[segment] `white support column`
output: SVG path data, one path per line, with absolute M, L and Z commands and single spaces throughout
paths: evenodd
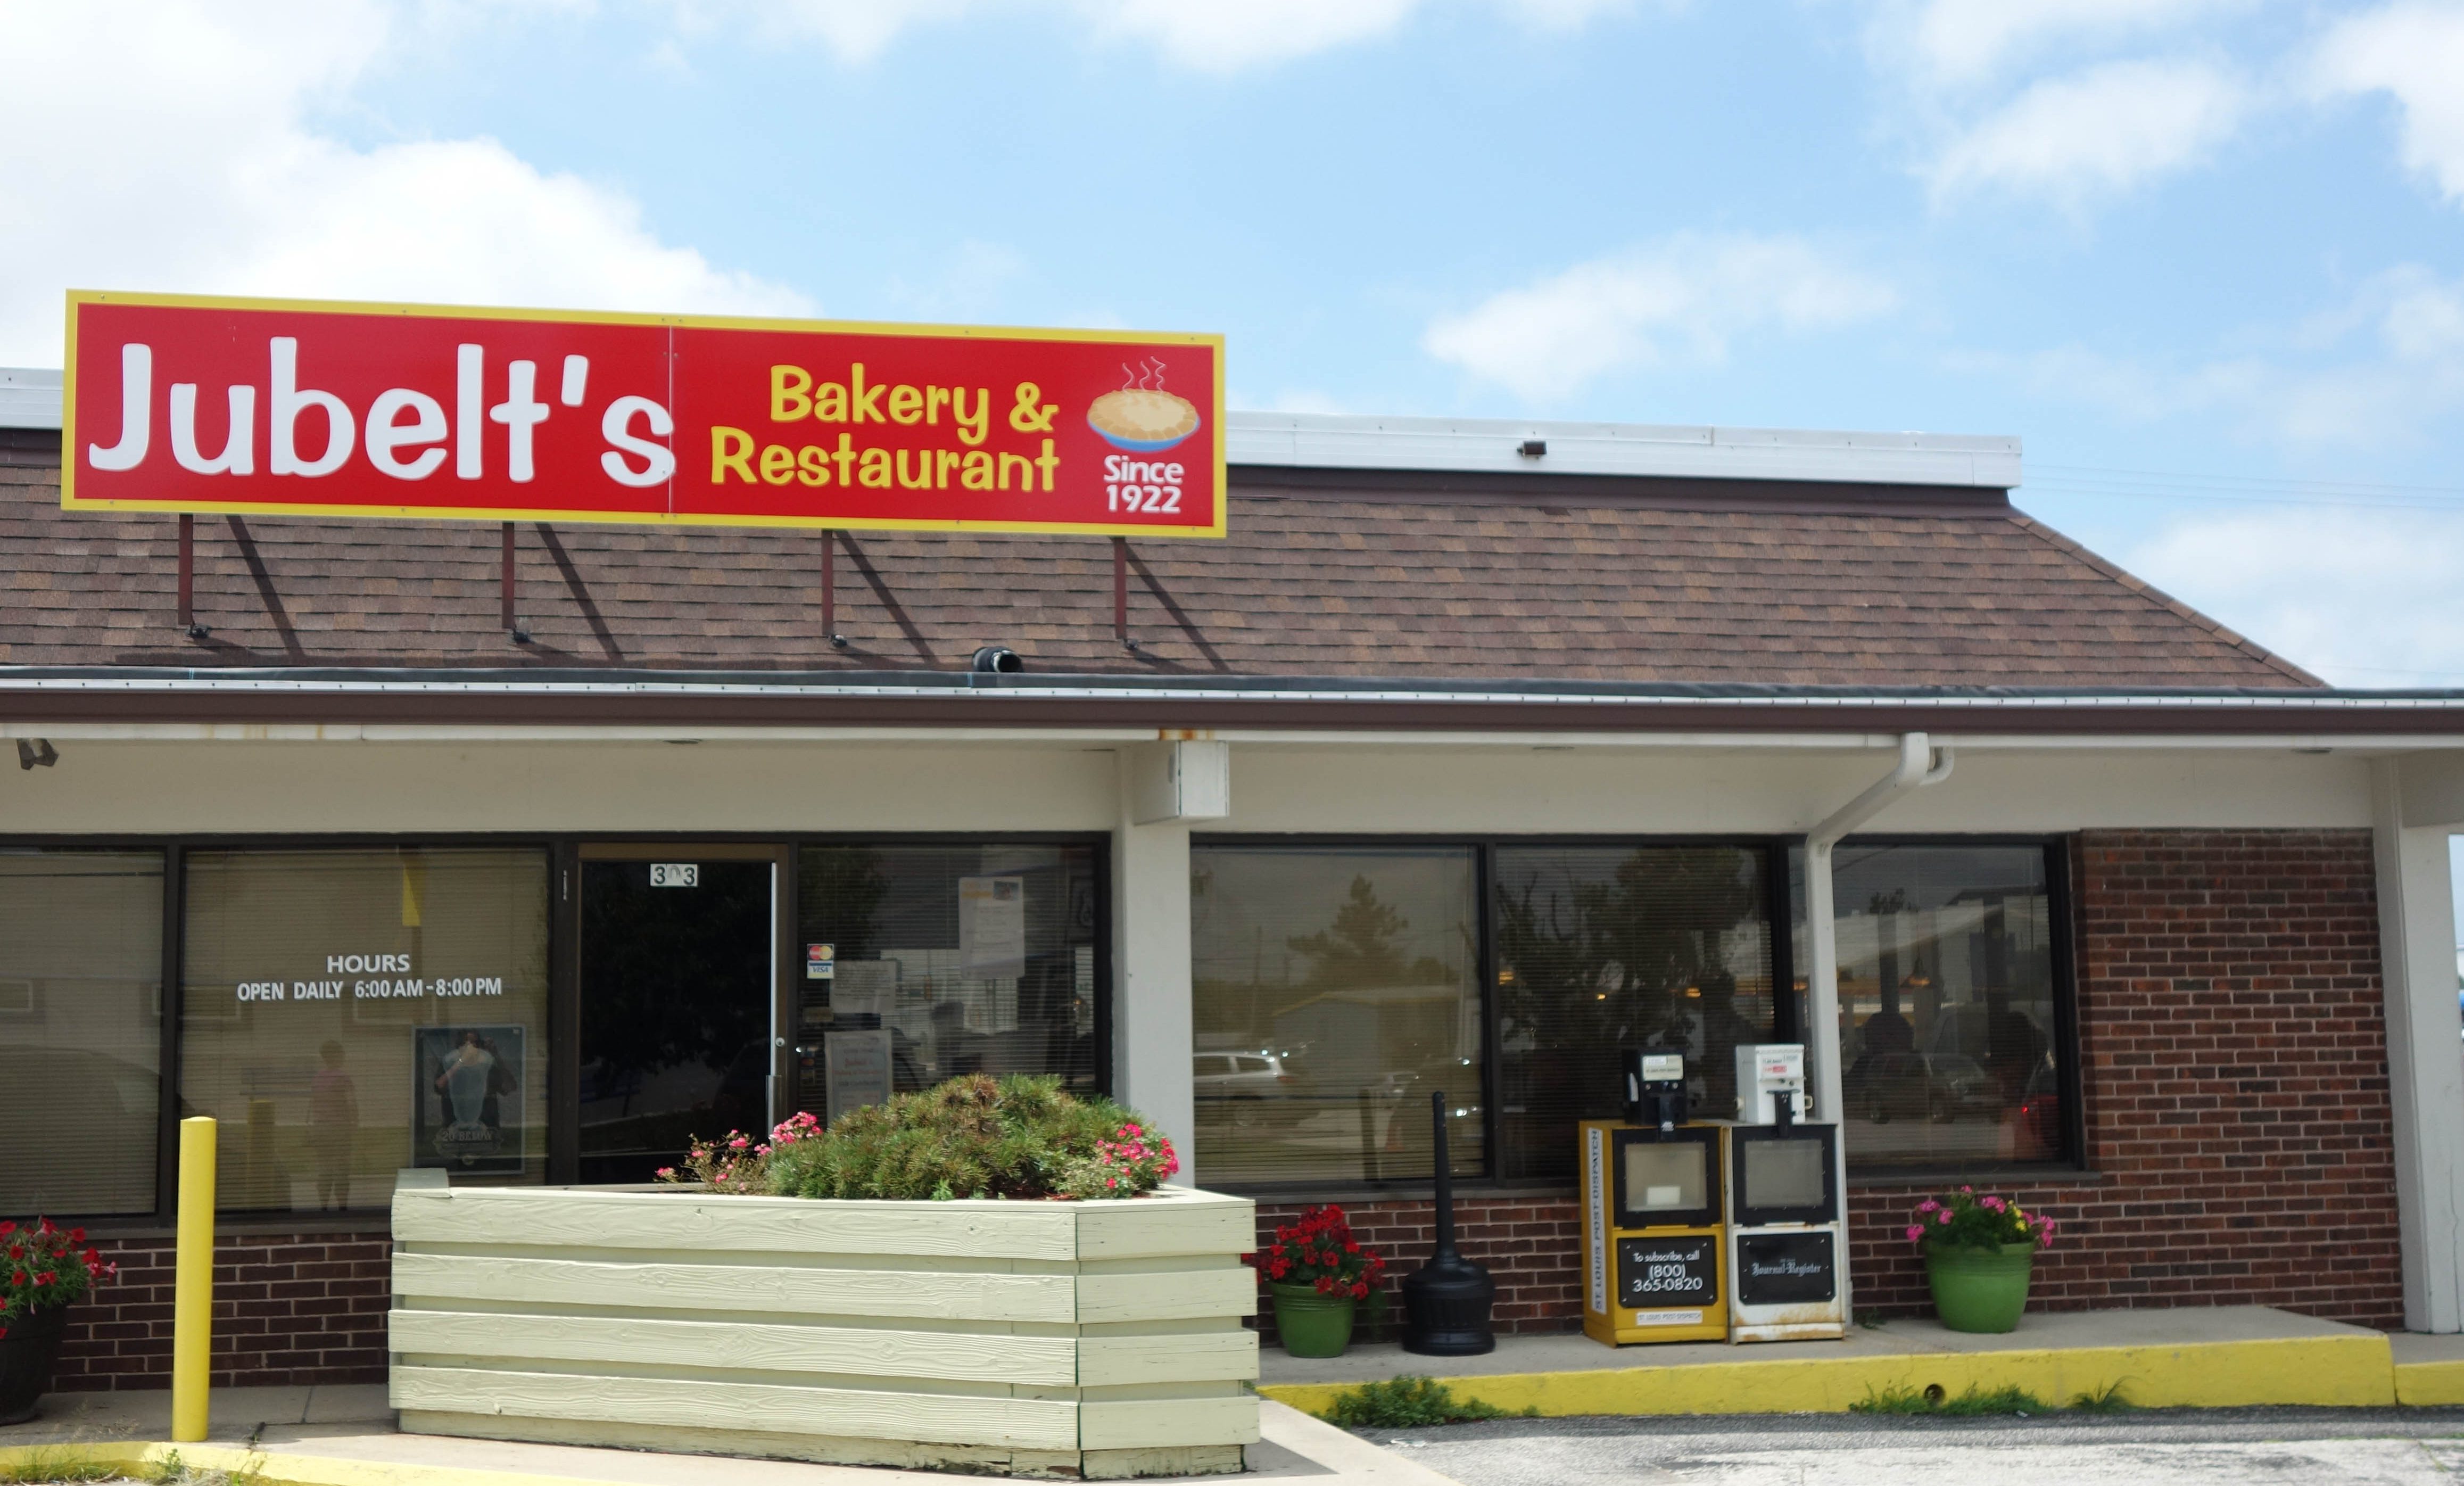
M 2383 759 L 2372 763 L 2374 838 L 2407 1329 L 2448 1334 L 2464 1330 L 2464 1046 L 2456 986 L 2456 935 L 2451 885 L 2450 832 L 2464 823 L 2464 759 L 2436 755 Z
M 1112 1047 L 1115 1097 L 1160 1125 L 1181 1158 L 1176 1185 L 1196 1185 L 1190 895 L 1190 815 L 1177 812 L 1156 816 L 1157 779 L 1178 777 L 1185 743 L 1160 743 L 1122 748 L 1117 755 L 1120 809 L 1113 839 L 1112 930 L 1114 956 Z M 1207 803 L 1213 816 L 1221 814 L 1221 802 L 1211 796 Z
M 1843 1061 L 1838 1014 L 1837 971 L 1832 853 L 1837 842 L 1908 791 L 1947 779 L 1954 765 L 1950 749 L 1932 750 L 1926 733 L 1903 734 L 1895 768 L 1807 833 L 1805 866 L 1809 956 L 1806 1038 L 1815 1120 L 1837 1125 L 1834 1175 L 1843 1226 L 1848 1216 Z M 1842 1312 L 1853 1317 L 1852 1274 L 1844 1250 L 1837 1268 Z

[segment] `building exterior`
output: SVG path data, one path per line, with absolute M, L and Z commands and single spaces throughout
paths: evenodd
M 135 517 L 61 511 L 56 394 L 15 373 L 0 394 L 0 724 L 21 746 L 0 810 L 0 1210 L 77 1218 L 121 1258 L 123 1282 L 77 1324 L 67 1386 L 153 1386 L 168 1375 L 172 1121 L 212 1113 L 224 1136 L 222 1376 L 243 1383 L 367 1380 L 384 1368 L 385 1206 L 404 1166 L 482 1183 L 643 1181 L 687 1142 L 975 1070 L 1047 1072 L 1132 1102 L 1166 1127 L 1201 1184 L 1258 1196 L 1263 1223 L 1332 1199 L 1408 1264 L 1429 1233 L 1429 1095 L 1443 1092 L 1468 1253 L 1497 1271 L 1505 1327 L 1571 1330 L 1576 1314 L 1573 1122 L 1615 1110 L 1614 1054 L 1642 1043 L 1689 1053 L 1698 1106 L 1723 1114 L 1735 1043 L 1808 1040 L 1846 1118 L 1857 1305 L 1887 1314 L 1923 1306 L 1922 1274 L 1894 1234 L 1917 1193 L 1948 1181 L 1989 1182 L 2062 1220 L 2037 1293 L 2052 1307 L 2261 1302 L 2387 1328 L 2464 1329 L 2464 1109 L 2446 834 L 2464 819 L 2464 694 L 2341 692 L 2135 580 L 2015 509 L 2016 440 L 1278 416 L 1236 419 L 1227 538 L 1195 542 L 196 518 Z M 1832 854 L 1838 1017 L 1810 1016 L 1805 833 L 1914 751 L 1944 779 L 1909 790 Z

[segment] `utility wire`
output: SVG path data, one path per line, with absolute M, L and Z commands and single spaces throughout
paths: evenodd
M 2464 511 L 2464 487 L 2358 481 L 2332 481 L 2280 477 L 2244 477 L 2042 463 L 2029 465 L 2021 488 L 2040 495 L 2122 496 L 2243 504 L 2431 511 Z

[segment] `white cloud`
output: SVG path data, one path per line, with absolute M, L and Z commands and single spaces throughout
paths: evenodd
M 2010 375 L 2039 394 L 2099 406 L 2128 422 L 2150 422 L 2201 414 L 2222 415 L 2250 441 L 2311 449 L 2416 442 L 2464 411 L 2464 278 L 2445 278 L 2419 265 L 2404 265 L 2371 277 L 2342 305 L 2268 335 L 2264 348 L 2176 366 L 2157 366 L 2071 346 L 2021 358 L 1966 357 L 1961 366 Z
M 2464 4 L 2397 3 L 2339 22 L 2323 35 L 2311 66 L 2311 82 L 2318 93 L 2328 96 L 2384 91 L 2392 95 L 2403 111 L 2402 151 L 2406 166 L 2430 177 L 2447 197 L 2464 204 Z
M 791 313 L 810 308 L 796 292 L 713 265 L 693 249 L 661 243 L 624 192 L 570 175 L 542 172 L 490 139 L 418 141 L 358 148 L 320 132 L 309 122 L 318 107 L 342 100 L 384 55 L 400 16 L 378 0 L 298 0 L 236 8 L 206 3 L 55 5 L 34 0 L 0 0 L 0 25 L 11 37 L 11 79 L 0 96 L 0 158 L 9 177 L 12 218 L 42 228 L 0 234 L 0 364 L 58 364 L 64 288 L 73 287 L 534 304 L 645 310 Z
M 2363 687 L 2464 684 L 2464 610 L 2454 599 L 2464 588 L 2464 513 L 2319 510 L 2286 509 L 2191 517 L 2175 521 L 2124 557 L 2126 566 L 2159 587 L 2336 683 Z
M 704 32 L 720 29 L 739 16 L 773 33 L 806 33 L 817 37 L 844 60 L 862 62 L 877 57 L 902 32 L 916 26 L 953 21 L 983 7 L 979 0 L 757 0 L 753 3 L 731 3 L 727 0 L 679 0 L 676 10 L 688 31 Z
M 1416 0 L 1093 0 L 1083 5 L 1100 33 L 1151 42 L 1177 64 L 1196 70 L 1223 73 L 1287 60 L 1390 33 L 1416 8 Z
M 2103 64 L 2079 73 L 2036 83 L 1945 146 L 1927 173 L 1938 197 L 1985 188 L 2045 197 L 2072 206 L 2199 163 L 2234 132 L 2253 104 L 2248 88 L 2217 66 L 2199 60 L 2130 60 Z
M 1897 299 L 1891 287 L 1796 237 L 1681 234 L 1629 253 L 1584 263 L 1522 288 L 1502 292 L 1464 313 L 1439 319 L 1423 335 L 1425 352 L 1538 404 L 1566 396 L 1598 376 L 1624 366 L 1718 362 L 1739 335 L 1768 329 L 1813 332 L 1867 320 L 1890 311 Z
M 1894 72 L 1912 62 L 1922 82 L 1966 84 L 1989 78 L 2029 52 L 2054 44 L 2108 42 L 2174 29 L 2211 14 L 2245 5 L 2249 0 L 1916 0 L 1883 5 L 1868 39 L 1875 58 Z
M 1225 74 L 1284 62 L 1388 35 L 1414 14 L 1438 4 L 1469 5 L 1474 0 L 766 0 L 742 7 L 758 25 L 815 35 L 846 61 L 870 61 L 910 28 L 958 21 L 969 15 L 1002 11 L 1071 15 L 1100 39 L 1152 46 L 1175 65 L 1194 71 Z M 1524 24 L 1553 32 L 1575 29 L 1600 16 L 1632 11 L 1638 0 L 1478 0 Z M 698 29 L 708 29 L 713 15 L 728 7 L 724 0 L 680 0 L 677 9 Z M 1682 0 L 1659 0 L 1664 8 Z

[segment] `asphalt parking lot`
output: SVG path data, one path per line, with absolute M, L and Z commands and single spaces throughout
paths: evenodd
M 1820 1415 L 1505 1420 L 1438 1429 L 1360 1431 L 1367 1437 L 1466 1486 L 1601 1486 L 1607 1483 L 1685 1482 L 1690 1486 L 1916 1486 L 1935 1482 L 1973 1482 L 1983 1486 L 2205 1486 L 2209 1483 L 2365 1483 L 2368 1486 L 2450 1486 L 2464 1464 L 2464 1408 L 2341 1409 L 2271 1408 L 1963 1419 Z

